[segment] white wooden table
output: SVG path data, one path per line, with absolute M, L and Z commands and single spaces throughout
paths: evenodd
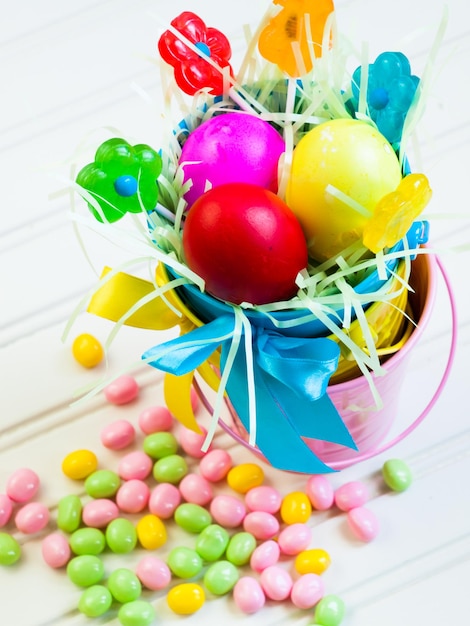
M 88 244 L 95 270 L 88 265 L 71 226 L 69 195 L 57 193 L 66 188 L 74 153 L 82 142 L 95 147 L 106 135 L 103 127 L 158 147 L 162 105 L 155 45 L 162 27 L 183 10 L 193 10 L 230 37 L 237 59 L 243 48 L 242 24 L 256 24 L 268 4 L 263 0 L 239 0 L 234 3 L 135 0 L 77 0 L 72 3 L 47 0 L 8 4 L 3 0 L 0 33 L 0 59 L 2 90 L 0 105 L 0 173 L 2 193 L 0 239 L 0 490 L 4 491 L 6 479 L 18 467 L 34 468 L 43 479 L 39 499 L 50 506 L 53 519 L 59 497 L 83 489 L 62 476 L 60 462 L 69 451 L 82 447 L 96 451 L 102 466 L 116 467 L 118 456 L 99 445 L 99 428 L 121 416 L 135 422 L 142 407 L 162 403 L 161 376 L 153 369 L 140 366 L 134 372 L 142 388 L 138 402 L 118 408 L 108 405 L 101 396 L 72 406 L 77 390 L 102 378 L 110 378 L 138 361 L 142 352 L 168 335 L 127 329 L 119 334 L 109 354 L 108 364 L 87 372 L 71 358 L 70 343 L 79 332 L 91 332 L 104 342 L 111 328 L 105 321 L 81 315 L 65 344 L 60 341 L 64 326 L 81 297 L 91 288 L 102 265 L 119 262 L 121 252 L 107 242 L 91 238 Z M 430 179 L 434 194 L 428 213 L 432 224 L 430 245 L 438 250 L 454 288 L 459 318 L 459 339 L 453 370 L 440 400 L 414 433 L 392 450 L 331 477 L 335 487 L 356 477 L 369 483 L 373 496 L 369 505 L 381 522 L 380 536 L 367 546 L 352 539 L 339 512 L 312 516 L 314 544 L 331 552 L 332 566 L 324 575 L 327 592 L 340 595 L 348 605 L 344 626 L 372 626 L 464 624 L 467 612 L 465 600 L 470 572 L 470 432 L 467 425 L 470 348 L 468 278 L 468 252 L 450 253 L 451 248 L 467 244 L 470 233 L 468 197 L 468 148 L 470 137 L 467 79 L 470 56 L 467 1 L 448 0 L 449 24 L 436 60 L 433 89 L 418 133 L 419 149 L 413 157 Z M 0 569 L 0 623 L 9 626 L 69 626 L 90 623 L 75 609 L 80 592 L 61 571 L 52 571 L 41 561 L 41 536 L 20 537 L 24 556 L 14 567 Z M 371 57 L 386 49 L 407 53 L 417 74 L 423 69 L 442 17 L 444 3 L 414 2 L 370 3 L 365 0 L 337 0 L 339 29 L 359 47 L 367 40 Z M 451 341 L 449 301 L 441 280 L 434 313 L 412 361 L 397 413 L 397 431 L 419 415 L 442 374 Z M 294 610 L 291 605 L 270 603 L 256 616 L 244 617 L 230 598 L 210 598 L 200 612 L 186 620 L 191 623 L 239 623 L 308 625 L 313 613 Z M 407 460 L 415 474 L 413 487 L 404 494 L 384 493 L 379 474 L 383 462 L 392 455 Z M 304 476 L 287 476 L 266 467 L 267 479 L 284 493 L 305 485 Z M 174 624 L 182 621 L 167 610 L 164 593 L 144 593 L 157 607 L 157 623 Z M 218 432 L 216 442 L 229 448 L 236 462 L 252 459 L 249 453 Z M 139 553 L 124 557 L 106 555 L 106 568 L 134 565 Z M 163 558 L 172 546 L 187 540 L 171 526 L 168 544 L 160 551 Z M 118 624 L 113 612 L 96 623 Z

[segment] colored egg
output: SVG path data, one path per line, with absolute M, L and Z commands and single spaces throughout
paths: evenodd
M 349 481 L 338 488 L 335 492 L 335 503 L 338 508 L 343 511 L 348 511 L 356 507 L 360 507 L 368 501 L 369 497 L 369 491 L 367 485 L 361 481 Z
M 219 596 L 224 595 L 231 591 L 239 578 L 239 573 L 237 568 L 234 564 L 227 560 L 220 560 L 210 565 L 205 572 L 203 580 L 206 588 L 212 594 Z
M 152 514 L 148 514 L 140 518 L 136 526 L 137 537 L 141 546 L 148 550 L 156 550 L 167 542 L 167 533 L 165 523 L 157 516 Z
M 260 572 L 270 566 L 277 564 L 280 556 L 280 548 L 278 543 L 273 540 L 267 540 L 267 541 L 260 543 L 253 552 L 250 558 L 250 566 L 253 571 Z
M 185 181 L 191 180 L 191 187 L 184 196 L 190 207 L 201 196 L 208 187 L 214 188 L 226 183 L 237 182 L 251 183 L 277 192 L 278 183 L 278 161 L 285 149 L 284 142 L 280 134 L 268 123 L 255 116 L 237 112 L 233 112 L 210 118 L 192 131 L 183 146 L 180 162 L 183 169 Z
M 172 573 L 179 578 L 191 578 L 201 572 L 203 566 L 203 562 L 199 554 L 194 549 L 182 546 L 180 547 L 176 547 L 171 550 L 167 558 L 167 563 Z
M 347 519 L 348 523 L 353 533 L 360 541 L 369 542 L 373 540 L 377 535 L 379 531 L 379 525 L 378 520 L 374 512 L 364 507 L 360 506 L 347 511 Z
M 394 491 L 403 492 L 411 486 L 413 480 L 411 470 L 405 462 L 399 459 L 388 459 L 383 465 L 382 470 L 382 474 L 384 481 L 388 487 Z
M 176 453 L 178 449 L 178 442 L 173 434 L 163 430 L 162 432 L 152 433 L 145 438 L 143 444 L 143 451 L 153 459 L 159 459 Z
M 65 456 L 62 462 L 62 471 L 64 475 L 73 480 L 81 480 L 86 478 L 91 474 L 96 471 L 98 464 L 97 458 L 94 452 L 86 449 L 79 449 L 71 452 Z
M 314 573 L 315 574 L 322 574 L 329 566 L 331 562 L 330 555 L 325 550 L 318 548 L 314 548 L 310 549 L 304 550 L 297 554 L 294 563 L 295 570 L 300 574 Z
M 123 626 L 149 626 L 154 623 L 156 614 L 154 607 L 151 603 L 143 600 L 134 600 L 136 601 L 127 602 L 120 607 L 118 613 L 118 617 L 119 623 Z
M 21 555 L 21 547 L 15 538 L 8 533 L 0 532 L 0 565 L 8 566 L 14 564 L 20 559 Z
M 205 601 L 205 593 L 203 588 L 199 585 L 195 583 L 183 583 L 174 586 L 168 593 L 167 598 L 167 603 L 170 609 L 175 613 L 179 615 L 191 615 L 201 609 Z
M 199 433 L 184 427 L 181 427 L 179 434 L 179 441 L 182 448 L 186 454 L 194 458 L 200 459 L 205 456 L 206 452 L 202 450 L 202 447 L 206 438 L 207 430 L 202 426 L 200 426 L 201 432 Z
M 181 502 L 181 494 L 178 487 L 170 483 L 162 482 L 154 487 L 151 492 L 148 506 L 150 512 L 162 519 L 168 519 L 173 516 L 174 512 Z
M 264 482 L 264 471 L 260 465 L 253 463 L 244 463 L 233 467 L 229 471 L 227 475 L 227 483 L 233 490 L 239 493 L 246 494 L 251 488 L 258 487 Z
M 96 528 L 80 528 L 70 535 L 69 544 L 75 555 L 98 555 L 102 553 L 106 546 L 105 534 L 100 530 Z
M 100 438 L 101 442 L 106 448 L 114 450 L 121 450 L 131 445 L 135 438 L 135 427 L 127 420 L 121 419 L 123 420 L 117 420 L 105 426 L 100 433 Z
M 297 608 L 304 609 L 310 609 L 316 605 L 324 595 L 324 584 L 322 579 L 318 574 L 310 573 L 302 576 L 294 582 L 290 597 L 292 602 Z
M 144 481 L 136 479 L 132 479 L 123 483 L 116 493 L 116 502 L 121 511 L 127 513 L 139 513 L 147 506 L 150 494 L 150 490 L 148 486 Z
M 158 590 L 166 588 L 171 580 L 171 572 L 167 564 L 162 559 L 149 555 L 143 557 L 137 564 L 135 571 L 140 581 L 147 589 L 154 590 Z
M 107 498 L 98 498 L 88 502 L 83 506 L 82 517 L 83 521 L 87 526 L 95 528 L 104 528 L 113 520 L 119 517 L 119 509 L 117 505 L 114 501 Z
M 286 524 L 303 523 L 307 522 L 312 512 L 312 507 L 309 499 L 305 493 L 301 492 L 291 492 L 283 498 L 280 510 L 280 514 L 281 518 Z
M 324 626 L 338 626 L 343 620 L 345 612 L 345 605 L 343 600 L 339 597 L 333 594 L 330 594 L 323 597 L 318 603 L 315 608 L 315 622 Z
M 263 570 L 260 575 L 260 583 L 265 594 L 269 599 L 277 601 L 283 601 L 290 597 L 293 584 L 292 578 L 287 570 L 277 565 L 273 565 Z
M 132 376 L 126 375 L 122 375 L 107 385 L 104 389 L 104 393 L 107 400 L 110 404 L 121 405 L 126 404 L 133 401 L 138 396 L 139 388 L 137 381 Z
M 104 354 L 102 346 L 98 339 L 88 333 L 83 333 L 75 338 L 72 345 L 72 353 L 76 361 L 85 368 L 92 368 L 98 365 L 102 361 Z
M 304 234 L 297 218 L 286 204 L 275 194 L 260 187 L 243 183 L 231 183 L 210 190 L 198 199 L 189 212 L 183 230 L 183 245 L 185 261 L 190 268 L 204 279 L 206 291 L 219 299 L 237 304 L 244 302 L 259 304 L 287 300 L 293 297 L 298 289 L 295 282 L 298 273 L 307 267 L 307 249 Z
M 37 502 L 30 502 L 22 506 L 17 513 L 15 517 L 15 524 L 18 530 L 26 534 L 33 534 L 42 530 L 46 527 L 49 521 L 50 515 L 49 509 L 44 504 Z
M 255 536 L 248 532 L 244 531 L 233 534 L 229 541 L 226 550 L 226 559 L 236 566 L 241 566 L 249 563 L 251 556 L 257 545 Z
M 83 507 L 80 499 L 77 495 L 71 494 L 61 498 L 58 503 L 57 512 L 57 527 L 67 533 L 72 533 L 79 527 L 82 520 Z
M 55 569 L 65 566 L 68 562 L 71 556 L 71 549 L 67 540 L 60 532 L 53 532 L 46 536 L 41 543 L 41 551 L 43 559 L 48 566 Z
M 84 484 L 85 490 L 88 495 L 94 498 L 108 498 L 114 496 L 117 492 L 121 484 L 120 477 L 114 471 L 103 469 L 101 470 L 97 470 L 87 477 Z
M 112 603 L 112 595 L 108 588 L 102 585 L 93 585 L 85 589 L 80 597 L 78 604 L 79 611 L 90 618 L 103 616 L 110 608 Z
M 102 561 L 98 556 L 90 555 L 80 555 L 71 559 L 67 565 L 67 576 L 73 583 L 80 587 L 88 587 L 98 583 L 104 578 L 104 565 Z
M 248 509 L 252 511 L 263 511 L 268 513 L 275 514 L 279 511 L 282 501 L 282 497 L 278 490 L 273 487 L 265 485 L 261 485 L 250 489 L 245 496 L 245 503 Z
M 199 468 L 201 475 L 211 482 L 217 482 L 225 478 L 233 463 L 232 459 L 229 453 L 222 449 L 215 448 L 208 451 L 202 459 L 201 457 Z
M 201 531 L 212 523 L 212 517 L 208 510 L 202 506 L 195 504 L 186 502 L 179 505 L 174 512 L 174 520 L 179 526 L 188 532 L 193 533 L 200 533 Z
M 209 507 L 210 512 L 215 522 L 226 528 L 236 528 L 242 523 L 246 513 L 246 508 L 243 502 L 236 497 L 226 494 L 219 494 L 214 497 Z
M 224 554 L 230 539 L 229 534 L 225 528 L 217 524 L 210 524 L 201 531 L 196 540 L 195 549 L 204 561 L 212 562 L 218 560 Z
M 142 588 L 140 581 L 137 576 L 132 570 L 122 567 L 111 572 L 107 580 L 107 585 L 114 599 L 118 602 L 123 603 L 135 601 L 141 596 Z
M 29 501 L 35 496 L 39 489 L 40 485 L 40 479 L 36 472 L 28 468 L 20 468 L 11 474 L 6 483 L 6 494 L 13 502 L 22 503 Z
M 265 605 L 266 597 L 262 588 L 258 581 L 254 578 L 249 576 L 243 576 L 238 580 L 233 589 L 233 598 L 236 605 L 243 613 L 249 614 L 253 614 L 259 611 Z
M 188 467 L 185 458 L 177 454 L 170 454 L 156 461 L 153 467 L 153 475 L 156 481 L 161 482 L 167 482 L 171 484 L 177 484 L 188 472 Z
M 310 544 L 312 537 L 312 530 L 306 523 L 294 523 L 287 526 L 279 533 L 278 542 L 282 553 L 286 555 L 296 555 L 306 549 Z
M 203 476 L 199 474 L 190 473 L 183 478 L 179 484 L 179 489 L 184 499 L 188 502 L 203 506 L 207 505 L 212 500 L 213 494 L 212 484 Z
M 326 476 L 322 475 L 313 475 L 308 480 L 306 484 L 305 491 L 311 502 L 313 508 L 320 511 L 327 510 L 334 504 L 334 490 L 332 484 Z
M 291 172 L 286 194 L 286 202 L 298 218 L 304 230 L 311 256 L 319 261 L 328 259 L 362 238 L 362 230 L 379 200 L 385 195 L 395 190 L 401 181 L 402 175 L 399 161 L 389 142 L 372 126 L 362 121 L 349 119 L 336 119 L 321 124 L 310 131 L 300 140 L 293 153 Z M 346 201 L 347 197 L 351 199 L 352 207 Z
M 107 545 L 112 552 L 120 554 L 125 554 L 131 552 L 135 547 L 137 543 L 137 531 L 131 521 L 125 518 L 116 518 L 109 523 L 105 532 L 106 541 Z
M 174 421 L 172 415 L 166 406 L 153 406 L 145 409 L 138 415 L 138 424 L 143 433 L 147 434 L 151 434 L 155 432 L 168 431 L 173 427 Z
M 117 474 L 124 480 L 130 480 L 134 479 L 139 480 L 143 480 L 149 476 L 152 472 L 153 466 L 153 460 L 142 450 L 135 450 L 122 456 L 118 464 Z
M 246 531 L 254 535 L 257 539 L 262 541 L 273 538 L 279 531 L 280 526 L 277 518 L 273 514 L 262 511 L 252 511 L 247 513 L 243 521 L 243 526 Z
M 0 528 L 4 527 L 9 522 L 13 509 L 13 504 L 11 499 L 5 494 L 0 494 Z

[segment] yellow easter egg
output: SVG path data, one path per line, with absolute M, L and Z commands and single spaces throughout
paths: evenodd
M 308 242 L 310 256 L 321 262 L 339 253 L 345 248 L 361 238 L 364 226 L 372 214 L 377 203 L 383 196 L 395 190 L 403 177 L 398 159 L 390 143 L 374 127 L 363 121 L 348 119 L 336 119 L 319 125 L 307 133 L 299 142 L 294 151 L 290 178 L 286 192 L 286 202 L 299 219 Z

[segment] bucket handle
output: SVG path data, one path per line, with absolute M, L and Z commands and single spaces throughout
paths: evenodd
M 457 345 L 457 333 L 458 323 L 455 296 L 448 276 L 440 259 L 436 256 L 436 262 L 444 282 L 449 299 L 451 310 L 451 342 L 445 368 L 442 375 L 439 383 L 428 403 L 417 418 L 406 428 L 393 438 L 380 446 L 351 459 L 329 463 L 330 467 L 335 470 L 339 470 L 369 459 L 383 453 L 397 444 L 413 432 L 424 420 L 435 405 L 443 390 L 446 384 L 450 374 L 455 356 Z

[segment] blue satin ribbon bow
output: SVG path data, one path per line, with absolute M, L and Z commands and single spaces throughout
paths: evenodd
M 279 469 L 309 474 L 331 472 L 331 468 L 321 461 L 305 443 L 301 437 L 317 439 L 357 449 L 355 444 L 341 417 L 326 392 L 329 379 L 336 369 L 339 357 L 339 346 L 328 338 L 300 338 L 286 337 L 275 331 L 252 326 L 253 377 L 255 397 L 256 445 L 271 465 Z M 221 345 L 221 372 L 225 370 L 235 332 L 235 315 L 224 315 L 188 333 L 146 351 L 142 358 L 151 366 L 176 375 L 188 374 L 207 360 L 217 347 Z M 247 356 L 243 333 L 227 379 L 226 390 L 231 403 L 246 430 L 250 433 L 250 394 L 247 372 Z

